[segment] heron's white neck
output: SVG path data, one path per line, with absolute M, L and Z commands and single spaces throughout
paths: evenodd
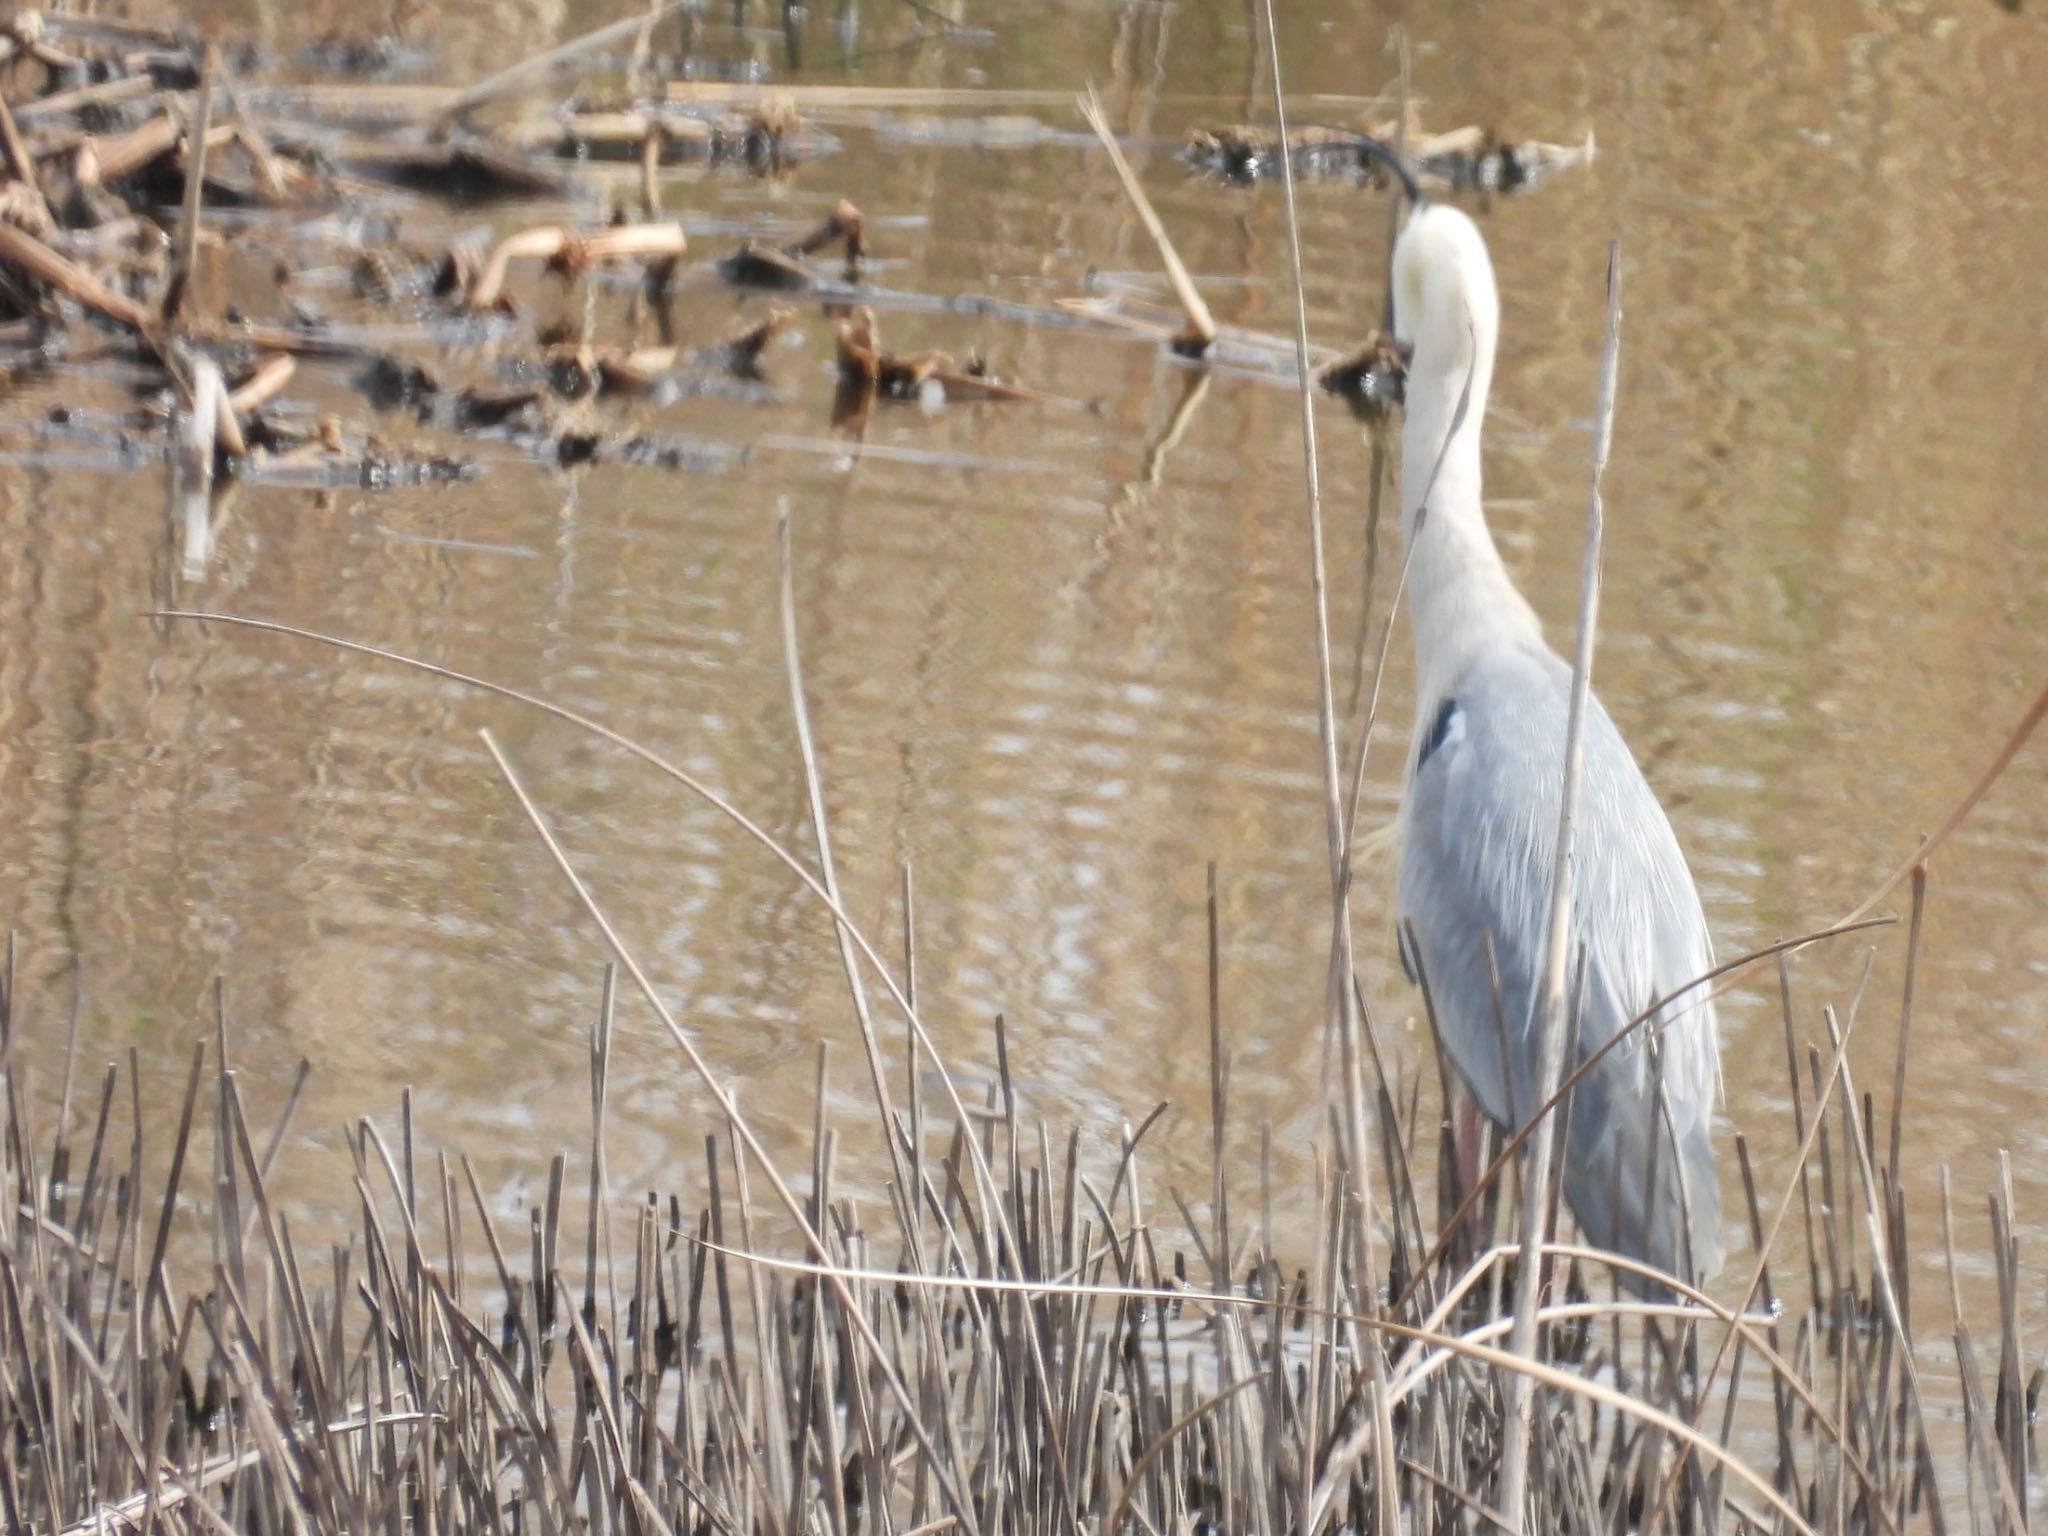
M 1402 458 L 1402 532 L 1409 549 L 1407 595 L 1417 664 L 1416 697 L 1419 718 L 1431 715 L 1471 662 L 1491 647 L 1541 638 L 1535 613 L 1514 586 L 1487 527 L 1482 502 L 1481 429 L 1493 364 L 1494 340 L 1490 315 L 1451 346 L 1420 341 L 1407 379 Z M 1457 409 L 1470 375 L 1470 395 L 1461 421 Z

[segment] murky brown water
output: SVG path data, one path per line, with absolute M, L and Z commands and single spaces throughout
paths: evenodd
M 250 1092 L 275 1104 L 302 1053 L 316 1068 L 283 1175 L 300 1200 L 348 1202 L 321 1147 L 413 1086 L 428 1139 L 478 1153 L 492 1179 L 533 1178 L 586 1132 L 585 1040 L 603 949 L 490 768 L 475 731 L 495 730 L 669 1001 L 785 1146 L 808 1134 L 816 1043 L 830 1039 L 843 1125 L 866 1127 L 851 1019 L 829 927 L 788 876 L 711 812 L 585 736 L 436 682 L 282 639 L 145 622 L 161 599 L 295 622 L 489 675 L 592 713 L 700 774 L 792 845 L 807 833 L 776 620 L 775 508 L 789 501 L 812 714 L 849 905 L 890 953 L 900 944 L 899 869 L 916 871 L 920 997 L 963 1076 L 986 1073 L 999 1011 L 1033 1112 L 1104 1136 L 1166 1098 L 1157 1166 L 1195 1187 L 1207 1176 L 1204 863 L 1219 864 L 1234 1096 L 1245 1157 L 1268 1119 L 1290 1177 L 1320 1128 L 1326 880 L 1295 396 L 1265 377 L 1192 371 L 1151 343 L 933 305 L 881 305 L 889 346 L 983 353 L 1005 374 L 1100 407 L 884 409 L 859 456 L 831 432 L 831 328 L 814 304 L 768 362 L 769 394 L 597 411 L 746 456 L 722 472 L 547 471 L 497 453 L 472 483 L 396 493 L 241 490 L 203 580 L 182 578 L 157 469 L 0 469 L 0 910 L 21 929 L 46 1066 L 76 978 L 90 1058 L 135 1048 L 167 1094 L 224 975 Z M 1998 9 L 1819 4 L 1710 19 L 1643 6 L 1532 19 L 1510 4 L 1407 17 L 1427 120 L 1601 146 L 1597 162 L 1483 211 L 1506 303 L 1488 462 L 1494 524 L 1517 576 L 1562 637 L 1574 608 L 1604 240 L 1623 240 L 1628 302 L 1598 685 L 1677 821 L 1724 952 L 1827 921 L 1855 903 L 1975 775 L 2048 670 L 2048 310 L 2044 22 Z M 677 305 L 688 338 L 709 340 L 762 309 L 710 277 L 739 228 L 795 232 L 846 194 L 866 209 L 887 289 L 1042 304 L 1104 284 L 1155 286 L 1155 257 L 1065 97 L 1094 80 L 1221 321 L 1281 334 L 1290 326 L 1281 197 L 1197 181 L 1169 153 L 1189 125 L 1267 116 L 1244 5 L 967 7 L 1000 40 L 916 36 L 912 9 L 861 0 L 855 79 L 1045 89 L 1041 135 L 962 136 L 929 119 L 826 119 L 842 148 L 773 186 L 730 172 L 667 181 L 698 264 Z M 1932 1237 L 1934 1164 L 1952 1163 L 1970 1245 L 1999 1149 L 2011 1149 L 2023 1212 L 2047 1214 L 2048 743 L 2036 744 L 1936 863 L 1915 1029 L 1908 1141 L 1917 1224 Z M 624 1002 L 611 1135 L 618 1190 L 671 1185 L 694 1164 L 705 1102 L 637 999 Z M 1374 194 L 1322 185 L 1302 193 L 1312 335 L 1348 345 L 1377 317 L 1387 208 Z M 1299 115 L 1348 118 L 1389 79 L 1388 10 L 1286 6 L 1282 50 Z M 1729 1107 L 1775 1188 L 1791 1149 L 1775 988 L 1758 981 L 1724 1002 Z M 1366 555 L 1367 445 L 1340 405 L 1320 403 L 1341 703 L 1352 703 Z M 413 24 L 460 81 L 610 18 L 605 6 L 471 4 Z M 1419 1060 L 1427 1044 L 1389 943 L 1390 868 L 1376 867 L 1356 896 L 1365 990 L 1389 1037 Z M 1855 1065 L 1883 1102 L 1903 940 L 1880 942 Z M 1393 814 L 1407 670 L 1399 647 L 1365 818 Z M 1797 962 L 1801 1029 L 1849 993 L 1860 949 Z M 780 34 L 708 27 L 707 47 L 786 70 Z M 226 6 L 283 51 L 353 12 L 288 22 Z M 848 75 L 825 13 L 809 20 L 805 79 Z M 558 209 L 426 219 L 420 245 Z M 307 400 L 364 415 L 338 374 L 304 385 Z M 540 281 L 528 301 L 574 310 Z

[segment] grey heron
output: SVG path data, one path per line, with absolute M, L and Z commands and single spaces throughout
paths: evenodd
M 1496 352 L 1500 308 L 1492 265 L 1477 225 L 1454 207 L 1416 205 L 1397 241 L 1393 261 L 1394 334 L 1409 353 L 1402 453 L 1402 521 L 1415 666 L 1416 725 L 1400 813 L 1398 899 L 1405 962 L 1426 984 L 1442 1047 L 1479 1110 L 1512 1130 L 1537 1107 L 1535 1016 L 1563 772 L 1570 666 L 1544 643 L 1535 613 L 1514 585 L 1490 534 L 1481 499 L 1481 433 Z M 1564 1195 L 1590 1241 L 1697 1284 L 1720 1265 L 1720 1200 L 1710 1132 L 1721 1072 L 1713 1005 L 1695 990 L 1610 1052 L 1571 1094 L 1560 1155 Z M 1641 1011 L 1711 968 L 1711 942 L 1694 882 L 1667 816 L 1598 698 L 1588 701 L 1576 827 L 1568 1012 L 1563 1068 L 1568 1073 Z M 1454 1118 L 1461 1160 L 1470 1169 L 1479 1122 L 1469 1111 Z

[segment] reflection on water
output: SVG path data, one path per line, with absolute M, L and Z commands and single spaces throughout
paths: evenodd
M 169 1081 L 224 975 L 238 1064 L 251 1082 L 283 1085 L 301 1053 L 317 1065 L 298 1123 L 313 1144 L 412 1085 L 425 1129 L 506 1178 L 584 1134 L 584 1054 L 603 951 L 490 767 L 475 730 L 490 724 L 671 1003 L 772 1134 L 807 1132 L 818 1039 L 849 1107 L 862 1099 L 834 940 L 815 903 L 717 814 L 585 736 L 451 685 L 282 639 L 146 621 L 160 600 L 285 619 L 487 675 L 599 717 L 705 779 L 792 847 L 810 846 L 776 618 L 775 505 L 793 505 L 799 633 L 846 902 L 885 953 L 900 954 L 902 870 L 914 871 L 919 996 L 962 1075 L 987 1071 L 998 1012 L 1032 1113 L 1104 1136 L 1169 1099 L 1153 1156 L 1189 1189 L 1207 1179 L 1204 865 L 1218 863 L 1233 1101 L 1248 1158 L 1266 1121 L 1292 1178 L 1319 1128 L 1327 890 L 1294 396 L 1260 375 L 1191 369 L 1144 340 L 1014 320 L 1000 305 L 882 307 L 892 349 L 938 348 L 1096 408 L 878 408 L 860 444 L 832 433 L 831 322 L 813 306 L 765 362 L 769 390 L 631 407 L 645 428 L 727 450 L 679 472 L 606 464 L 561 474 L 500 454 L 473 481 L 409 490 L 245 488 L 204 527 L 212 555 L 195 581 L 152 475 L 17 463 L 0 478 L 0 904 L 21 929 L 43 1063 L 77 983 L 90 1057 L 138 1047 L 152 1080 Z M 1435 125 L 1478 121 L 1558 142 L 1597 132 L 1599 160 L 1481 212 L 1504 288 L 1504 347 L 1488 434 L 1492 515 L 1514 573 L 1561 632 L 1573 611 L 1604 240 L 1622 238 L 1629 291 L 1598 684 L 1678 824 L 1724 952 L 1826 921 L 1854 904 L 1979 769 L 2048 667 L 2048 438 L 2039 407 L 2048 368 L 2037 257 L 2048 236 L 2028 150 L 2048 125 L 2041 26 L 1986 5 L 1940 14 L 1832 5 L 1726 20 L 1659 10 L 1527 20 L 1521 7 L 1481 6 L 1413 23 L 1415 89 Z M 832 119 L 842 149 L 780 184 L 686 175 L 665 188 L 695 242 L 680 309 L 694 343 L 760 314 L 709 275 L 737 229 L 801 230 L 849 194 L 866 210 L 883 287 L 1036 307 L 1156 265 L 1105 164 L 1057 101 L 1002 110 L 1053 130 L 972 137 Z M 1243 8 L 1208 3 L 965 15 L 1000 41 L 914 30 L 908 8 L 860 7 L 855 33 L 811 23 L 808 78 L 898 81 L 1059 91 L 1093 79 L 1221 323 L 1284 335 L 1291 323 L 1279 195 L 1194 181 L 1166 152 L 1188 125 L 1264 115 Z M 1936 863 L 1914 1029 L 1908 1192 L 1926 1210 L 1938 1162 L 1975 1191 L 2010 1147 L 2022 1211 L 2048 1212 L 2038 1106 L 2048 1086 L 2048 751 L 2036 746 Z M 673 1182 L 705 1104 L 641 1008 L 623 1004 L 610 1154 L 619 1190 Z M 1330 348 L 1356 343 L 1378 315 L 1386 206 L 1355 187 L 1303 188 L 1311 334 Z M 1757 982 L 1726 1002 L 1728 1109 L 1775 1189 L 1791 1149 L 1776 989 Z M 1320 405 L 1340 672 L 1378 633 L 1364 610 L 1370 446 L 1339 406 Z M 1355 94 L 1390 77 L 1381 17 L 1286 7 L 1291 90 Z M 474 7 L 443 39 L 450 76 L 468 78 L 603 19 L 592 7 Z M 1412 1071 L 1426 1042 L 1389 943 L 1390 869 L 1367 868 L 1355 901 L 1366 997 Z M 1902 943 L 1880 940 L 1855 1059 L 1866 1085 L 1888 1084 Z M 1407 672 L 1399 644 L 1362 819 L 1380 826 L 1393 811 Z M 1797 1029 L 1849 995 L 1865 953 L 1847 946 L 1794 967 Z M 780 67 L 781 37 L 705 28 L 704 45 Z M 355 399 L 336 374 L 305 386 L 314 405 Z M 324 1174 L 297 1186 L 298 1199 L 341 1199 Z

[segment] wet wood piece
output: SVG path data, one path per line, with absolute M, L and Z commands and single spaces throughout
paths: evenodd
M 245 378 L 229 392 L 228 401 L 234 411 L 242 415 L 248 415 L 276 398 L 295 376 L 297 365 L 294 356 L 280 353 L 263 358 Z
M 741 82 L 684 80 L 668 82 L 663 93 L 670 103 L 698 106 L 743 106 L 777 94 L 788 97 L 801 111 L 843 109 L 851 111 L 932 110 L 956 107 L 980 110 L 1063 105 L 1071 100 L 1071 91 L 1048 89 L 999 89 L 785 83 L 770 86 Z
M 84 137 L 37 151 L 46 161 L 54 158 L 70 179 L 60 195 L 67 222 L 78 223 L 116 216 L 101 193 L 116 187 L 142 200 L 162 199 L 175 185 L 181 197 L 189 179 L 186 172 L 194 157 L 194 146 L 182 123 L 168 113 L 117 135 Z M 224 203 L 236 206 L 289 206 L 319 194 L 345 192 L 344 185 L 314 174 L 291 159 L 276 155 L 243 124 L 219 123 L 208 128 L 197 156 L 203 191 Z
M 4 102 L 0 102 L 0 144 L 4 149 L 8 168 L 15 182 L 26 187 L 32 194 L 40 210 L 40 221 L 46 226 L 54 222 L 38 178 L 33 158 L 23 140 L 14 116 Z
M 687 361 L 750 379 L 759 377 L 761 354 L 769 343 L 795 320 L 794 310 L 778 306 L 765 318 L 720 344 L 691 350 L 672 345 L 634 350 L 579 348 L 579 362 L 592 370 L 601 391 L 642 394 L 655 392 L 672 379 L 680 363 Z
M 20 10 L 0 24 L 0 64 L 10 63 L 19 58 L 31 59 L 54 74 L 79 68 L 84 61 L 46 41 L 44 17 L 36 10 Z
M 1557 171 L 1592 163 L 1597 150 L 1591 130 L 1578 145 L 1553 144 L 1540 141 L 1502 142 L 1488 133 L 1478 145 L 1465 149 L 1418 153 L 1416 160 L 1417 175 L 1426 182 L 1434 179 L 1456 189 L 1506 193 L 1521 191 Z
M 751 378 L 758 374 L 762 356 L 770 342 L 784 331 L 795 319 L 795 310 L 777 305 L 760 321 L 744 329 L 712 350 L 712 358 L 734 372 Z
M 153 331 L 157 319 L 146 307 L 106 287 L 98 278 L 52 249 L 48 244 L 11 223 L 0 222 L 0 260 L 108 319 L 143 334 Z
M 71 154 L 74 164 L 74 178 L 83 186 L 123 180 L 174 151 L 184 133 L 181 123 L 162 107 L 146 122 L 114 135 L 94 135 L 52 152 Z
M 865 226 L 861 212 L 851 201 L 841 198 L 824 221 L 814 230 L 785 248 L 786 253 L 794 257 L 805 257 L 838 241 L 844 241 L 846 263 L 850 270 L 856 268 L 866 257 Z
M 1470 125 L 1441 133 L 1429 134 L 1411 119 L 1404 136 L 1405 158 L 1419 180 L 1445 188 L 1512 193 L 1555 171 L 1591 161 L 1595 143 L 1590 132 L 1579 145 L 1558 145 L 1537 141 L 1507 142 L 1488 129 Z M 1397 141 L 1398 122 L 1385 120 L 1355 130 L 1317 125 L 1290 130 L 1286 145 L 1296 176 L 1342 176 L 1383 188 L 1390 181 L 1386 165 L 1358 142 L 1361 134 L 1391 148 Z M 1227 180 L 1246 185 L 1278 174 L 1281 145 L 1271 125 L 1242 125 L 1191 129 L 1183 156 L 1193 164 Z
M 309 138 L 302 145 L 282 130 L 274 136 L 279 148 L 290 152 L 318 150 L 328 161 L 352 174 L 457 202 L 533 197 L 556 198 L 568 195 L 574 180 L 566 171 L 510 144 L 464 136 L 435 141 L 355 135 L 321 144 Z
M 785 250 L 761 246 L 749 240 L 716 264 L 721 275 L 737 286 L 788 292 L 803 291 L 820 285 L 826 281 L 825 275 Z
M 17 15 L 24 19 L 34 14 L 36 24 L 43 34 L 54 33 L 71 45 L 128 53 L 138 49 L 151 49 L 166 52 L 183 52 L 187 46 L 188 36 L 172 29 L 120 17 L 83 14 L 65 10 L 46 14 L 23 11 Z
M 205 344 L 216 346 L 238 344 L 261 351 L 338 359 L 381 360 L 386 356 L 378 342 L 359 335 L 295 329 L 277 324 L 244 320 L 227 321 L 194 321 L 186 326 L 184 334 Z
M 1062 397 L 1012 384 L 991 377 L 978 361 L 960 369 L 949 354 L 934 350 L 896 356 L 881 349 L 873 308 L 862 304 L 836 326 L 836 354 L 842 387 L 868 399 L 919 400 L 929 386 L 936 386 L 947 400 L 1063 404 L 1078 403 Z
M 739 161 L 758 173 L 776 170 L 813 155 L 824 145 L 807 131 L 796 108 L 785 96 L 765 96 L 752 111 L 705 117 L 663 107 L 634 106 L 540 114 L 500 128 L 493 138 L 519 152 L 564 158 L 629 160 L 651 150 L 657 163 Z
M 626 258 L 678 259 L 686 250 L 686 240 L 680 224 L 665 223 L 619 226 L 583 235 L 558 226 L 546 226 L 520 231 L 499 244 L 481 266 L 465 297 L 471 310 L 487 310 L 499 304 L 512 261 L 540 259 L 572 279 L 601 261 Z
M 151 96 L 158 89 L 147 75 L 121 75 L 108 80 L 10 104 L 18 121 L 29 122 L 78 113 L 91 109 L 102 109 Z
M 831 280 L 805 258 L 837 241 L 844 241 L 845 258 L 844 282 L 855 283 L 867 253 L 864 218 L 858 207 L 843 197 L 823 222 L 806 235 L 777 249 L 747 241 L 716 265 L 722 276 L 735 285 L 788 292 L 801 291 L 824 285 Z
M 20 180 L 10 180 L 0 185 L 0 218 L 39 238 L 47 240 L 55 234 L 56 226 L 47 202 L 33 186 Z
M 581 361 L 594 371 L 599 389 L 637 394 L 654 392 L 673 371 L 681 355 L 681 349 L 675 345 L 626 351 L 584 352 Z

